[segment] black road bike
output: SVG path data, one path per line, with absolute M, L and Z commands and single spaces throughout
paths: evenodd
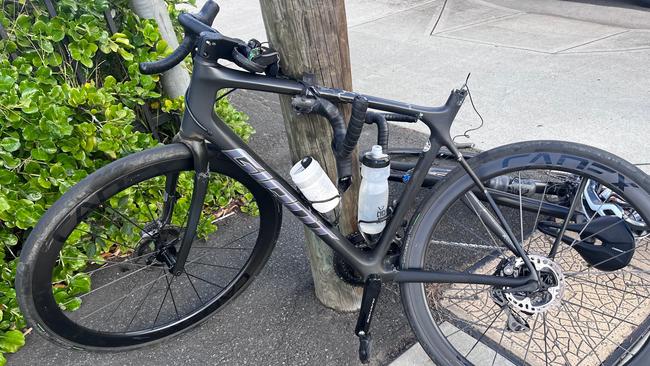
M 444 106 L 419 106 L 322 86 L 281 76 L 277 53 L 256 43 L 226 37 L 210 26 L 220 8 L 210 0 L 198 13 L 179 16 L 186 33 L 181 46 L 165 59 L 140 65 L 145 74 L 165 72 L 192 53 L 194 61 L 191 83 L 186 96 L 186 108 L 175 143 L 132 154 L 103 167 L 67 191 L 43 216 L 24 245 L 16 276 L 17 297 L 28 322 L 38 332 L 67 347 L 94 350 L 123 350 L 150 344 L 195 326 L 242 293 L 265 265 L 279 234 L 283 205 L 337 253 L 363 282 L 364 292 L 355 334 L 360 338 L 360 360 L 368 361 L 371 341 L 370 321 L 383 282 L 398 281 L 408 320 L 424 350 L 438 365 L 498 364 L 531 365 L 647 365 L 650 358 L 650 255 L 649 250 L 650 178 L 621 158 L 589 146 L 557 141 L 531 141 L 512 144 L 474 155 L 463 155 L 450 137 L 450 127 L 469 90 L 465 87 L 452 91 Z M 376 123 L 379 131 L 378 144 L 387 145 L 388 121 L 423 122 L 432 132 L 425 148 L 392 150 L 392 179 L 406 182 L 377 240 L 351 239 L 341 234 L 334 223 L 311 208 L 310 202 L 274 171 L 212 112 L 217 93 L 231 87 L 290 95 L 297 112 L 322 114 L 332 125 L 341 195 L 350 184 L 352 152 L 364 123 Z M 219 210 L 205 208 L 214 187 L 229 187 Z M 351 103 L 353 112 L 347 128 L 334 104 Z M 419 192 L 434 186 L 409 220 L 405 219 Z M 68 299 L 60 294 L 76 281 L 88 287 Z M 219 60 L 233 61 L 248 72 L 220 65 Z M 97 256 L 91 248 L 112 248 L 109 255 Z M 219 229 L 205 238 L 205 225 L 218 225 Z M 61 268 L 73 269 L 77 275 L 61 277 Z

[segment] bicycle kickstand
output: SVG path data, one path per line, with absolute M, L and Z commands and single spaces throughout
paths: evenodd
M 355 334 L 359 337 L 359 358 L 362 363 L 368 363 L 372 349 L 372 340 L 370 330 L 371 321 L 381 289 L 381 278 L 377 275 L 370 275 L 365 282 L 361 305 L 355 330 Z

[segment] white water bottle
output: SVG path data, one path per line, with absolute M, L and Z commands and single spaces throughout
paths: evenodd
M 359 193 L 358 212 L 359 228 L 363 233 L 372 235 L 381 233 L 385 226 L 388 212 L 388 202 L 389 194 L 388 179 L 390 175 L 390 158 L 382 151 L 382 147 L 378 145 L 374 145 L 371 150 L 365 154 L 362 160 L 361 173 L 362 178 Z
M 308 156 L 304 158 L 293 166 L 290 171 L 290 175 L 292 180 L 296 185 L 302 194 L 311 202 L 314 209 L 322 213 L 326 213 L 332 211 L 339 203 L 340 199 L 338 191 L 325 172 L 316 160 Z

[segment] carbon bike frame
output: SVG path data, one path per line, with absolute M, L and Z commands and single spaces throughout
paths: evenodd
M 197 55 L 195 56 L 191 83 L 186 95 L 186 106 L 177 140 L 190 148 L 194 157 L 195 183 L 186 231 L 172 273 L 181 273 L 195 233 L 207 187 L 209 170 L 207 155 L 206 140 L 228 157 L 261 185 L 274 194 L 280 202 L 320 238 L 366 278 L 372 274 L 380 276 L 384 281 L 389 280 L 400 282 L 425 282 L 468 283 L 510 287 L 520 287 L 537 280 L 537 272 L 531 269 L 529 276 L 515 278 L 450 272 L 434 272 L 415 269 L 401 270 L 383 262 L 391 243 L 441 147 L 445 146 L 451 151 L 479 187 L 485 192 L 485 188 L 452 142 L 449 130 L 466 94 L 466 90 L 453 90 L 444 106 L 424 107 L 366 95 L 370 108 L 417 117 L 430 129 L 430 148 L 420 154 L 412 176 L 405 188 L 392 215 L 377 244 L 370 252 L 362 252 L 317 212 L 312 210 L 309 203 L 289 184 L 276 173 L 215 115 L 213 108 L 218 91 L 228 88 L 234 88 L 290 95 L 297 95 L 305 92 L 306 86 L 298 81 L 282 78 L 258 75 L 231 69 Z M 351 103 L 357 94 L 349 91 L 316 86 L 312 88 L 321 97 L 337 103 Z M 488 201 L 493 208 L 513 244 L 509 248 L 523 258 L 529 268 L 534 268 L 494 203 L 488 195 Z M 172 197 L 174 192 L 167 191 Z

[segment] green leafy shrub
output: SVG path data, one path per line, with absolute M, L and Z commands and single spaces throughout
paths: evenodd
M 56 2 L 58 17 L 50 18 L 41 2 L 10 2 L 3 4 L 0 20 L 10 39 L 0 41 L 0 366 L 5 363 L 3 352 L 14 352 L 24 344 L 23 330 L 26 326 L 17 306 L 13 284 L 19 251 L 22 243 L 45 210 L 74 184 L 98 168 L 118 158 L 159 144 L 136 118 L 138 109 L 146 103 L 155 111 L 177 114 L 184 108 L 182 98 L 171 99 L 161 96 L 158 75 L 143 75 L 138 72 L 138 62 L 161 58 L 171 51 L 159 34 L 155 22 L 138 18 L 128 8 L 126 0 L 110 1 L 120 33 L 109 34 L 103 13 L 110 3 L 104 0 L 62 0 Z M 79 258 L 57 266 L 53 280 L 57 284 L 54 296 L 62 307 L 74 311 L 82 302 L 77 296 L 88 291 L 91 285 L 89 276 L 79 273 L 91 257 L 101 263 L 101 253 L 115 249 L 109 245 L 83 240 L 83 232 L 74 231 L 63 250 L 66 257 Z M 211 183 L 206 202 L 207 210 L 217 210 L 236 200 L 241 203 L 243 211 L 255 214 L 257 210 L 250 194 L 242 186 L 222 179 Z M 246 122 L 246 115 L 234 109 L 224 97 L 216 106 L 216 112 L 246 141 L 254 131 Z M 217 228 L 208 219 L 201 222 L 198 234 L 205 236 Z M 192 178 L 188 176 L 180 178 L 179 189 L 191 190 Z M 175 126 L 169 125 L 163 128 L 163 137 L 173 136 Z M 188 210 L 189 202 L 180 200 L 176 211 Z M 145 203 L 151 198 L 146 192 L 133 198 Z M 137 211 L 136 205 L 125 205 L 128 211 Z M 67 41 L 70 60 L 62 46 Z M 168 1 L 172 7 L 183 0 Z M 79 84 L 78 75 L 85 81 Z M 117 230 L 115 235 L 125 235 Z

